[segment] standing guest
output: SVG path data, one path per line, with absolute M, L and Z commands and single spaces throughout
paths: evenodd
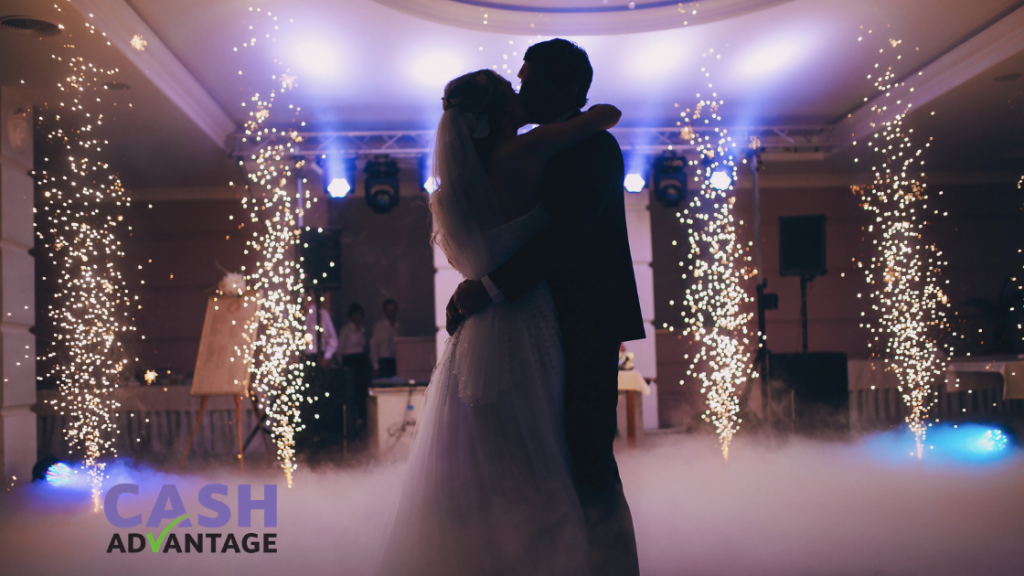
M 354 303 L 348 307 L 348 316 L 349 322 L 344 325 L 338 336 L 338 354 L 341 358 L 341 365 L 343 369 L 348 369 L 352 372 L 351 389 L 347 395 L 347 402 L 354 413 L 356 419 L 355 426 L 356 431 L 361 430 L 366 421 L 366 400 L 368 393 L 368 389 L 372 375 L 372 367 L 367 350 L 366 330 L 363 324 L 365 315 L 361 305 Z
M 305 323 L 307 347 L 306 354 L 310 356 L 319 357 L 319 361 L 322 367 L 327 367 L 338 348 L 337 333 L 329 313 L 330 306 L 328 293 L 320 296 L 320 321 L 318 325 L 316 318 L 317 305 L 316 301 L 317 295 L 311 292 L 307 298 L 309 305 Z M 323 350 L 322 356 L 318 353 Z
M 395 347 L 395 337 L 401 335 L 402 328 L 397 319 L 398 309 L 398 303 L 392 299 L 388 299 L 383 302 L 382 308 L 385 318 L 377 322 L 374 326 L 370 346 L 370 355 L 375 377 L 387 378 L 394 377 L 397 373 Z

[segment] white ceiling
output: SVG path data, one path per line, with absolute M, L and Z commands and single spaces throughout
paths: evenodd
M 704 85 L 702 66 L 711 72 L 715 90 L 724 101 L 725 124 L 831 124 L 855 109 L 873 90 L 866 76 L 881 59 L 877 48 L 890 38 L 902 40 L 903 58 L 893 64 L 898 75 L 906 75 L 937 59 L 1024 2 L 1017 0 L 865 0 L 795 0 L 726 20 L 646 33 L 570 37 L 588 50 L 596 73 L 590 101 L 614 103 L 624 111 L 623 126 L 673 126 L 679 112 L 673 105 L 691 106 Z M 273 0 L 257 4 L 282 19 L 276 42 L 238 53 L 232 51 L 248 39 L 252 3 L 238 0 L 128 0 L 128 4 L 229 117 L 240 124 L 247 111 L 239 105 L 251 95 L 254 85 L 268 86 L 275 56 L 287 64 L 299 79 L 291 101 L 303 108 L 299 117 L 314 127 L 337 129 L 431 128 L 439 115 L 443 83 L 462 72 L 496 66 L 513 80 L 524 51 L 537 37 L 490 31 L 481 23 L 476 30 L 428 21 L 368 0 Z M 132 104 L 132 110 L 117 109 L 115 150 L 125 182 L 131 186 L 211 185 L 238 178 L 227 156 L 130 61 L 95 35 L 83 35 L 85 19 L 64 0 L 55 0 L 63 11 L 41 2 L 0 0 L 0 15 L 27 14 L 66 24 L 63 37 L 40 40 L 0 32 L 0 84 L 26 86 L 40 104 L 59 97 L 54 85 L 64 76 L 50 57 L 57 43 L 73 40 L 91 59 L 119 67 L 132 90 L 110 96 Z M 932 106 L 943 113 L 920 121 L 938 136 L 933 152 L 944 161 L 938 170 L 1011 169 L 1015 150 L 1024 150 L 1024 112 L 1021 107 L 1023 81 L 993 84 L 994 75 L 1024 71 L 1024 61 L 1019 54 L 935 100 Z M 854 171 L 841 154 L 811 170 Z M 965 147 L 978 157 L 966 164 L 961 153 Z M 109 0 L 95 4 L 123 5 L 122 0 Z

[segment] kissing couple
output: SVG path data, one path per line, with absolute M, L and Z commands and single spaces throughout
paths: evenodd
M 447 341 L 430 380 L 390 533 L 382 551 L 379 572 L 386 576 L 517 575 L 635 575 L 639 573 L 633 525 L 613 453 L 616 424 L 618 350 L 621 342 L 645 338 L 627 235 L 623 193 L 624 159 L 615 138 L 607 132 L 622 115 L 613 105 L 596 105 L 583 112 L 593 73 L 586 51 L 567 40 L 557 39 L 532 45 L 524 56 L 519 94 L 502 76 L 485 69 L 456 78 L 446 85 L 434 153 L 434 175 L 440 185 L 429 201 L 436 241 L 454 268 L 465 277 L 447 306 Z M 540 126 L 520 135 L 518 130 L 529 123 Z

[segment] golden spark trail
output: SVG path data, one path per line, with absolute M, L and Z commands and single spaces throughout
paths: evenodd
M 746 265 L 751 260 L 737 237 L 737 222 L 733 214 L 736 198 L 733 192 L 737 169 L 734 159 L 735 142 L 726 129 L 717 126 L 721 122 L 720 107 L 724 104 L 708 81 L 709 98 L 700 98 L 692 112 L 688 109 L 681 113 L 685 125 L 680 129 L 699 153 L 699 160 L 690 162 L 702 178 L 699 190 L 685 210 L 677 215 L 688 228 L 689 255 L 690 265 L 681 277 L 690 281 L 684 295 L 682 317 L 685 325 L 683 333 L 692 337 L 701 348 L 689 360 L 687 376 L 700 381 L 702 394 L 706 395 L 707 409 L 701 417 L 715 426 L 723 456 L 727 461 L 731 442 L 741 423 L 737 391 L 753 376 L 749 323 L 754 315 L 742 309 L 753 300 L 743 284 L 755 271 Z M 711 185 L 711 175 L 722 170 L 730 176 L 729 185 L 718 188 Z M 714 128 L 713 133 L 697 134 L 691 126 L 695 123 Z M 701 68 L 706 78 L 711 77 L 706 68 Z
M 128 358 L 124 345 L 135 329 L 131 311 L 138 308 L 137 296 L 131 297 L 120 270 L 125 258 L 120 238 L 132 231 L 123 216 L 131 201 L 109 164 L 93 158 L 109 144 L 100 137 L 105 115 L 97 110 L 104 94 L 104 85 L 118 70 L 102 70 L 79 56 L 70 41 L 52 58 L 68 67 L 68 76 L 58 84 L 62 101 L 44 107 L 44 114 L 53 113 L 52 129 L 45 138 L 49 148 L 39 170 L 33 173 L 44 200 L 36 206 L 39 217 L 37 233 L 45 251 L 40 256 L 51 260 L 58 287 L 47 313 L 53 324 L 53 342 L 41 359 L 50 365 L 45 377 L 57 380 L 60 396 L 52 403 L 61 415 L 70 418 L 63 434 L 70 445 L 84 451 L 84 467 L 90 479 L 94 509 L 98 513 L 105 463 L 99 460 L 108 452 L 117 455 L 112 443 L 118 431 L 114 419 L 119 405 L 111 396 L 126 373 Z M 91 35 L 98 31 L 90 24 L 84 24 Z
M 295 463 L 295 434 L 304 430 L 300 417 L 300 406 L 305 399 L 305 309 L 302 296 L 303 272 L 296 258 L 300 235 L 299 222 L 302 209 L 294 190 L 293 170 L 298 169 L 290 145 L 272 140 L 280 131 L 267 125 L 276 97 L 294 88 L 297 79 L 286 71 L 272 76 L 276 86 L 264 98 L 258 93 L 241 105 L 250 111 L 242 141 L 263 144 L 240 164 L 248 166 L 249 188 L 263 191 L 251 198 L 242 198 L 243 207 L 248 211 L 254 229 L 246 253 L 251 250 L 258 256 L 253 270 L 243 269 L 247 276 L 247 288 L 260 296 L 260 307 L 252 320 L 255 325 L 245 332 L 257 334 L 242 355 L 253 358 L 253 385 L 260 397 L 261 407 L 270 419 L 273 437 L 288 486 L 292 486 Z M 279 20 L 272 13 L 250 8 L 250 12 L 259 13 L 254 26 L 266 27 L 270 32 L 254 35 L 242 48 L 253 48 L 259 35 L 273 43 Z M 281 134 L 290 134 L 293 142 L 298 140 L 298 132 L 282 130 Z M 298 113 L 298 108 L 288 107 Z
M 921 160 L 922 148 L 915 149 L 911 140 L 912 129 L 904 130 L 903 123 L 912 108 L 911 103 L 890 95 L 898 83 L 891 66 L 873 78 L 879 97 L 870 109 L 879 117 L 862 146 L 866 149 L 866 159 L 872 163 L 873 181 L 871 185 L 853 186 L 852 190 L 861 200 L 861 207 L 874 217 L 864 231 L 872 246 L 870 258 L 857 264 L 864 272 L 874 317 L 860 325 L 870 331 L 869 345 L 875 354 L 883 356 L 900 381 L 899 390 L 909 411 L 905 419 L 916 440 L 917 458 L 922 457 L 927 428 L 928 412 L 934 401 L 931 385 L 942 374 L 946 362 L 939 350 L 939 333 L 947 327 L 944 310 L 949 300 L 940 287 L 942 255 L 935 245 L 926 241 L 924 232 L 928 223 L 925 217 L 929 199 Z M 901 41 L 889 40 L 893 52 Z

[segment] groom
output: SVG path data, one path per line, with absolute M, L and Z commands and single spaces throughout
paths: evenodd
M 558 313 L 566 361 L 565 428 L 577 492 L 586 518 L 590 550 L 590 565 L 593 574 L 634 575 L 639 573 L 634 532 L 613 452 L 617 421 L 617 365 L 620 342 L 645 338 L 627 234 L 623 194 L 623 156 L 614 136 L 602 131 L 553 157 L 546 166 L 540 184 L 541 196 L 551 219 L 548 225 L 503 264 L 479 281 L 468 280 L 460 284 L 447 309 L 448 330 L 451 334 L 463 319 L 494 302 L 518 299 L 543 280 L 548 284 Z M 527 51 L 519 74 L 522 84 L 519 97 L 531 121 L 541 124 L 561 121 L 579 114 L 594 75 L 586 52 L 568 40 L 556 39 L 532 45 Z

